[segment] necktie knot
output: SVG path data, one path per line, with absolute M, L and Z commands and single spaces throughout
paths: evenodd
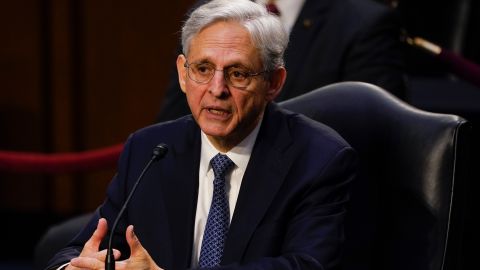
M 219 153 L 214 157 L 211 159 L 210 163 L 214 172 L 215 178 L 221 177 L 223 178 L 228 171 L 233 165 L 234 164 L 232 160 L 227 156 Z

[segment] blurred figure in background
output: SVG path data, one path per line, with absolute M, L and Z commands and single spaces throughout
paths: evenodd
M 282 101 L 310 91 L 322 86 L 341 81 L 362 81 L 378 85 L 400 98 L 405 99 L 405 77 L 402 47 L 400 39 L 401 27 L 400 20 L 395 11 L 386 5 L 369 0 L 259 0 L 255 2 L 276 7 L 270 12 L 277 12 L 280 19 L 290 34 L 290 42 L 285 54 L 286 67 L 289 72 L 286 82 L 281 94 L 277 97 L 276 101 Z M 184 95 L 180 90 L 176 72 L 173 72 L 157 121 L 170 120 L 190 113 Z M 196 3 L 194 7 L 209 1 L 201 0 Z

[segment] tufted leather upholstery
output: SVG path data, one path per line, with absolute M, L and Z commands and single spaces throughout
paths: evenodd
M 341 82 L 324 87 L 290 100 L 280 103 L 283 107 L 306 115 L 330 126 L 339 132 L 359 153 L 360 161 L 360 171 L 352 189 L 346 228 L 346 245 L 343 269 L 365 269 L 440 270 L 453 269 L 460 264 L 457 257 L 461 251 L 461 244 L 466 187 L 468 176 L 468 144 L 471 127 L 468 121 L 454 115 L 429 113 L 410 106 L 378 87 L 369 84 L 357 82 Z

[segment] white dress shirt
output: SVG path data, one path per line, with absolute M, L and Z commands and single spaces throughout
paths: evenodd
M 220 152 L 210 143 L 205 133 L 201 132 L 201 154 L 199 170 L 199 185 L 197 205 L 194 227 L 194 235 L 192 255 L 192 263 L 191 267 L 197 267 L 201 249 L 201 245 L 211 203 L 213 194 L 213 185 L 214 173 L 209 161 Z M 221 153 L 227 155 L 233 161 L 234 165 L 232 170 L 225 176 L 226 184 L 226 190 L 229 203 L 230 215 L 230 221 L 232 220 L 243 176 L 246 170 L 251 154 L 261 123 L 261 121 L 256 127 L 243 141 L 226 153 Z

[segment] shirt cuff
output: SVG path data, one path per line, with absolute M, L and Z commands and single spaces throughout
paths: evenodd
M 68 263 L 70 262 L 66 263 L 62 265 L 55 269 L 57 270 L 61 270 L 66 268 L 70 263 Z

